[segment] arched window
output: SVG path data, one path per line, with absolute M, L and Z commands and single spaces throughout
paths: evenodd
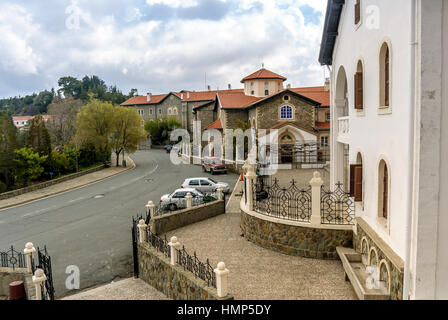
M 289 120 L 293 119 L 293 108 L 290 106 L 282 106 L 280 110 L 280 119 L 283 120 Z
M 178 113 L 178 109 L 175 107 L 172 109 L 173 115 L 177 115 Z
M 378 216 L 383 219 L 388 220 L 389 216 L 389 212 L 390 190 L 390 172 L 386 162 L 383 160 L 381 160 L 379 165 L 378 186 Z
M 354 94 L 355 92 L 355 109 L 359 110 L 363 110 L 364 109 L 364 105 L 363 100 L 364 102 L 363 95 L 363 66 L 361 61 L 358 61 L 357 70 L 356 74 L 355 75 L 355 79 L 354 83 L 355 87 Z
M 254 95 L 255 94 L 254 87 L 254 82 L 252 82 L 251 81 L 250 86 L 251 95 Z
M 391 94 L 391 54 L 389 45 L 387 43 L 383 43 L 380 52 L 380 107 L 386 108 L 390 106 Z
M 168 115 L 171 115 L 172 113 L 172 109 L 170 108 L 168 108 Z
M 267 82 L 265 82 L 265 96 L 268 96 L 269 94 L 269 83 Z

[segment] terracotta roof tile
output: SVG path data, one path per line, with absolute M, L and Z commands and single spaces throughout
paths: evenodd
M 316 122 L 315 124 L 315 128 L 319 130 L 330 130 L 330 122 Z
M 156 104 L 158 103 L 165 98 L 168 94 L 163 94 L 159 95 L 153 95 L 151 96 L 151 100 L 149 103 L 147 100 L 147 96 L 137 96 L 130 99 L 121 104 L 121 106 L 143 105 Z
M 223 128 L 222 124 L 220 119 L 217 120 L 206 127 L 205 129 L 215 129 L 222 130 Z
M 243 91 L 239 92 L 224 92 L 218 93 L 219 100 L 223 109 L 241 109 L 246 107 L 256 102 L 264 99 L 265 98 L 261 98 L 250 96 L 245 95 Z
M 288 79 L 280 75 L 266 69 L 263 68 L 247 76 L 240 81 L 243 83 L 248 80 L 265 79 L 279 79 L 283 81 L 285 81 Z
M 202 91 L 198 91 L 200 92 L 192 91 L 182 93 L 183 95 L 183 100 L 181 100 L 187 102 L 198 101 L 211 101 L 215 100 L 217 92 L 218 93 L 242 93 L 245 91 L 242 89 L 234 89 L 230 90 L 224 90 Z M 188 96 L 188 92 L 189 94 L 189 98 L 187 98 Z
M 323 106 L 330 106 L 330 92 L 325 90 L 325 86 L 321 86 L 317 87 L 313 87 L 295 88 L 290 89 L 290 90 L 300 94 L 318 102 Z

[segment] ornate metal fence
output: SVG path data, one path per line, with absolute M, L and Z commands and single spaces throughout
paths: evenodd
M 159 252 L 163 254 L 168 258 L 172 257 L 171 256 L 170 252 L 170 246 L 168 245 L 169 241 L 167 239 L 166 235 L 162 238 L 151 232 L 149 226 L 147 229 L 147 234 L 146 239 L 147 243 L 148 243 Z
M 354 198 L 350 197 L 350 194 L 345 192 L 343 189 L 343 184 L 339 182 L 336 184 L 336 188 L 333 192 L 324 190 L 322 187 L 321 196 L 321 219 L 322 224 L 345 225 L 353 225 L 355 217 L 355 209 L 354 207 L 355 203 Z
M 23 252 L 22 252 L 15 250 L 13 246 L 11 246 L 10 249 L 4 252 L 0 252 L 0 267 L 7 268 L 12 268 L 13 270 L 17 268 L 26 268 L 26 258 Z
M 278 218 L 288 220 L 304 222 L 310 222 L 311 212 L 311 188 L 299 188 L 293 179 L 288 187 L 281 187 L 277 179 L 272 180 L 270 177 L 260 177 L 255 184 L 253 193 L 254 209 L 259 213 Z
M 42 251 L 38 246 L 37 251 L 38 265 L 35 267 L 33 262 L 33 274 L 36 269 L 42 269 L 46 275 L 47 279 L 42 287 L 41 286 L 42 292 L 42 300 L 54 300 L 55 296 L 55 292 L 53 282 L 52 273 L 51 258 L 48 254 L 46 246 L 45 245 Z
M 216 275 L 214 272 L 214 270 L 210 264 L 208 258 L 205 263 L 201 262 L 198 258 L 195 251 L 192 257 L 186 250 L 184 246 L 181 250 L 177 250 L 177 256 L 178 260 L 177 263 L 186 270 L 192 272 L 196 278 L 199 278 L 207 282 L 207 286 L 212 286 L 216 288 Z

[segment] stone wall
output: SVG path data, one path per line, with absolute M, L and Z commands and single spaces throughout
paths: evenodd
M 25 290 L 28 300 L 32 299 L 32 294 L 34 294 L 34 287 L 31 280 L 32 274 L 28 273 L 26 269 L 16 269 L 14 270 L 10 268 L 0 268 L 0 296 L 9 296 L 9 283 L 16 281 L 24 281 Z
M 189 209 L 180 210 L 169 214 L 152 218 L 150 222 L 151 230 L 155 233 L 159 235 L 203 220 L 211 218 L 215 216 L 220 215 L 225 213 L 225 201 L 215 201 L 210 203 L 198 206 L 194 206 L 193 208 Z
M 368 225 L 362 218 L 357 218 L 357 232 L 353 237 L 353 243 L 355 251 L 362 254 L 363 253 L 362 246 L 362 239 L 366 238 L 369 245 L 369 252 L 373 247 L 379 256 L 371 264 L 379 265 L 382 259 L 386 261 L 390 269 L 390 282 L 391 290 L 390 295 L 392 300 L 402 300 L 403 296 L 404 266 L 403 262 L 392 250 Z
M 206 282 L 197 278 L 191 273 L 178 265 L 172 266 L 168 258 L 151 247 L 146 243 L 138 245 L 139 277 L 150 285 L 166 295 L 169 298 L 176 300 L 233 300 L 234 298 L 229 295 L 224 298 L 218 298 L 216 288 L 207 286 Z
M 247 123 L 248 119 L 248 115 L 247 111 L 241 110 L 222 110 L 222 114 L 223 112 L 225 114 L 224 118 L 224 122 L 226 123 L 222 123 L 224 129 L 236 129 L 237 127 L 237 120 L 243 121 L 243 122 Z
M 352 247 L 353 234 L 352 230 L 321 229 L 310 227 L 292 225 L 277 223 L 255 217 L 243 211 L 241 213 L 241 228 L 246 239 L 265 248 L 291 255 L 312 258 L 328 260 L 335 260 L 339 259 L 335 248 L 339 246 L 346 247 Z
M 284 105 L 292 105 L 295 109 L 294 119 L 292 122 L 304 130 L 310 132 L 314 133 L 314 128 L 315 124 L 314 120 L 315 116 L 315 106 L 291 93 L 285 93 L 267 101 L 261 104 L 257 108 L 257 129 L 268 129 L 286 121 L 279 118 L 279 108 Z M 285 102 L 284 97 L 285 95 L 289 96 L 289 100 Z
M 59 178 L 55 179 L 42 183 L 16 190 L 0 194 L 0 200 L 8 199 L 27 193 L 48 187 L 56 184 L 70 180 L 88 174 L 104 169 L 104 165 L 86 170 Z

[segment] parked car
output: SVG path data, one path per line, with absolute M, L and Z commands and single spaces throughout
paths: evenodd
M 203 193 L 209 193 L 216 192 L 219 186 L 222 188 L 224 193 L 229 193 L 230 191 L 230 187 L 227 183 L 221 182 L 217 182 L 213 180 L 210 178 L 190 178 L 185 180 L 181 187 L 184 188 L 193 188 Z
M 193 205 L 196 201 L 196 203 L 203 202 L 205 195 L 199 191 L 195 189 L 191 188 L 184 188 L 175 190 L 172 194 L 167 194 L 162 196 L 160 201 L 160 205 L 163 210 L 167 210 L 174 211 L 181 209 L 185 209 L 187 206 L 186 196 L 188 192 L 192 195 Z
M 216 173 L 227 173 L 227 168 L 226 164 L 224 164 L 222 160 L 216 157 L 204 157 L 203 162 L 203 171 L 205 172 L 209 172 L 213 175 Z

